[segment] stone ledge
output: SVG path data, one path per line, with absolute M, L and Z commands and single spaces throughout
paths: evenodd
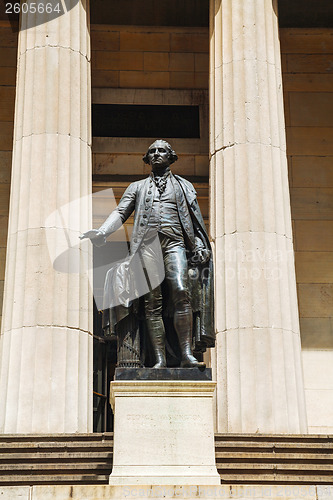
M 307 485 L 309 486 L 289 485 L 277 486 L 254 484 L 239 486 L 235 485 L 221 486 L 201 485 L 175 486 L 171 485 L 159 486 L 145 485 L 135 486 L 131 485 L 123 486 L 97 485 L 87 486 L 44 486 L 22 487 L 0 487 L 0 498 L 4 500 L 120 500 L 137 498 L 144 499 L 185 499 L 190 500 L 222 498 L 226 499 L 251 500 L 333 500 L 333 486 Z

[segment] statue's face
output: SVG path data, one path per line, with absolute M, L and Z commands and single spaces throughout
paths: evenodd
M 164 141 L 155 141 L 150 147 L 147 154 L 150 165 L 154 168 L 158 168 L 162 169 L 170 165 L 169 152 L 165 145 Z

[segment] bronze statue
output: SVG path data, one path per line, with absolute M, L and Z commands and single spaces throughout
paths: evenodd
M 104 244 L 108 236 L 122 225 L 135 210 L 134 224 L 130 247 L 130 256 L 128 260 L 112 268 L 107 274 L 105 284 L 103 326 L 106 333 L 115 333 L 118 338 L 118 366 L 152 366 L 159 369 L 167 366 L 200 367 L 206 366 L 194 356 L 193 351 L 197 356 L 215 343 L 213 303 L 213 268 L 210 244 L 193 186 L 190 182 L 171 172 L 170 165 L 179 159 L 169 143 L 158 139 L 149 148 L 142 160 L 153 168 L 148 178 L 130 184 L 116 208 L 98 230 L 92 230 L 83 234 L 80 239 L 89 238 L 97 246 Z M 114 295 L 120 300 L 116 304 L 111 300 Z M 139 285 L 140 278 L 144 281 L 146 288 Z

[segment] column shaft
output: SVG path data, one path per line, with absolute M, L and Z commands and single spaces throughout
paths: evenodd
M 90 54 L 88 0 L 66 0 L 68 11 L 56 19 L 49 20 L 46 13 L 22 14 L 19 38 L 16 100 L 10 208 L 0 360 L 0 433 L 43 433 L 92 432 L 92 296 L 89 285 L 89 254 L 88 245 L 79 244 L 79 234 L 91 226 L 91 211 L 89 197 L 91 193 Z M 71 250 L 67 253 L 63 243 L 68 240 Z M 54 260 L 64 250 L 65 254 Z
M 217 345 L 213 364 L 218 383 L 217 396 L 217 426 L 219 432 L 236 432 L 299 433 L 307 430 L 302 374 L 300 342 L 288 180 L 277 8 L 276 0 L 210 0 L 210 148 L 211 166 L 210 207 L 211 229 L 216 261 L 216 293 Z

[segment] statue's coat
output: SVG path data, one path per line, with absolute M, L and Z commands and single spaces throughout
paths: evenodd
M 150 177 L 130 184 L 124 193 L 117 207 L 103 224 L 100 229 L 109 234 L 119 227 L 119 215 L 123 224 L 135 209 L 133 230 L 130 245 L 130 255 L 127 261 L 112 267 L 108 272 L 105 280 L 103 326 L 105 333 L 111 334 L 115 332 L 115 325 L 128 315 L 137 311 L 137 298 L 150 290 L 145 280 L 140 280 L 141 286 L 137 287 L 138 276 L 142 277 L 143 270 L 140 266 L 139 250 L 146 232 L 156 188 L 155 183 L 150 184 Z M 189 278 L 188 283 L 194 316 L 193 331 L 196 351 L 204 351 L 206 347 L 213 347 L 215 342 L 214 317 L 214 304 L 213 261 L 211 252 L 210 259 L 206 264 L 195 266 L 189 265 Z M 171 174 L 171 179 L 175 190 L 179 216 L 184 231 L 185 243 L 191 254 L 195 247 L 195 241 L 198 236 L 207 249 L 211 250 L 209 239 L 198 203 L 195 190 L 192 184 L 180 176 Z M 113 297 L 117 297 L 119 305 L 110 307 L 114 302 Z M 142 285 L 143 281 L 146 286 L 146 291 Z

